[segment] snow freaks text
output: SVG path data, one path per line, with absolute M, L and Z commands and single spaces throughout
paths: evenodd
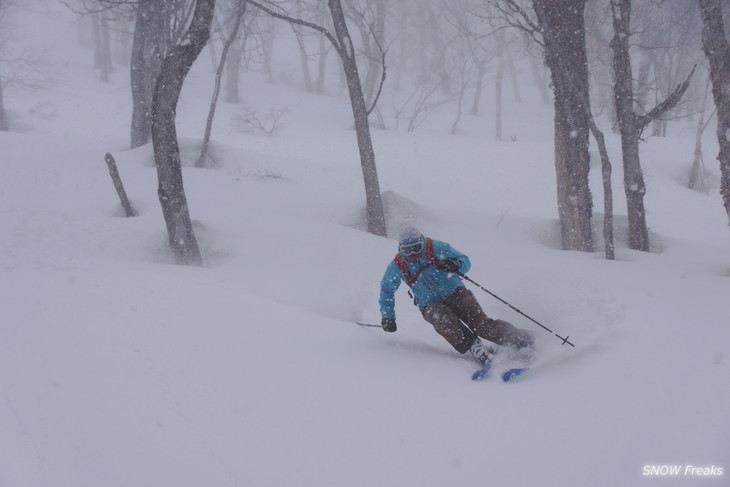
M 675 465 L 644 465 L 642 475 L 648 477 L 722 477 L 724 473 L 724 468 L 715 466 Z

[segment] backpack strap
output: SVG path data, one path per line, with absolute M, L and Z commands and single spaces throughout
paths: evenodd
M 430 238 L 426 238 L 426 255 L 428 260 L 433 266 L 438 267 L 440 263 L 435 254 L 433 248 L 433 240 Z
M 439 261 L 436 257 L 433 248 L 433 240 L 429 238 L 426 238 L 426 256 L 429 264 L 423 266 L 415 272 L 411 273 L 405 260 L 399 252 L 395 257 L 394 260 L 403 274 L 407 284 L 411 287 L 414 286 L 422 271 L 432 265 L 438 268 Z

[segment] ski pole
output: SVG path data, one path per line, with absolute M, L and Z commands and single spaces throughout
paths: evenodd
M 355 324 L 366 327 L 375 327 L 380 328 L 383 326 L 381 325 L 371 324 L 367 323 L 355 322 Z
M 523 312 L 519 309 L 509 303 L 473 280 L 464 274 L 458 271 L 455 272 L 455 273 L 478 287 L 496 299 L 509 307 L 515 311 L 554 335 L 558 338 L 562 340 L 563 345 L 567 344 L 574 347 L 576 346 L 569 341 L 569 336 L 563 337 L 554 332 L 533 318 Z

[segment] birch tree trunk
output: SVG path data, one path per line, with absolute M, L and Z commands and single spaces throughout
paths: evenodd
M 176 108 L 185 78 L 189 70 L 209 39 L 215 4 L 215 0 L 197 0 L 191 24 L 183 38 L 164 59 L 155 87 L 153 99 L 151 128 L 154 153 L 158 176 L 158 194 L 167 228 L 170 247 L 177 263 L 187 265 L 202 265 L 202 257 L 193 230 L 184 189 L 180 156 L 175 124 Z

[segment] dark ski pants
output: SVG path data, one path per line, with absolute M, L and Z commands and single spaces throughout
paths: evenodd
M 467 352 L 478 336 L 501 346 L 509 346 L 515 348 L 523 348 L 531 345 L 533 341 L 531 333 L 517 328 L 503 320 L 489 318 L 483 310 L 472 292 L 464 287 L 460 287 L 445 300 L 426 306 L 422 313 L 425 320 L 432 324 L 437 332 L 442 336 L 460 353 Z

